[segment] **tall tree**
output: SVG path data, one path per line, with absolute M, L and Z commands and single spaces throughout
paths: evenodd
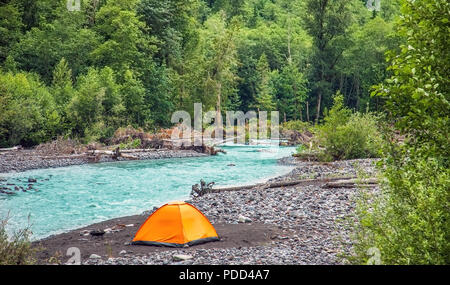
M 271 85 L 271 71 L 265 54 L 262 54 L 258 62 L 256 67 L 258 78 L 256 89 L 256 104 L 253 106 L 259 111 L 271 111 L 275 109 L 275 103 L 273 99 L 273 89 Z
M 204 83 L 205 91 L 204 95 L 209 99 L 215 97 L 215 101 L 218 123 L 220 126 L 222 122 L 220 121 L 223 101 L 227 96 L 236 91 L 234 88 L 237 78 L 235 72 L 238 63 L 237 58 L 235 42 L 239 27 L 239 23 L 235 20 L 228 24 L 226 22 L 225 13 L 221 12 L 208 19 L 205 23 L 205 28 L 202 32 L 202 52 L 204 55 L 203 68 L 204 66 Z
M 50 90 L 56 105 L 56 108 L 61 119 L 61 126 L 59 127 L 58 134 L 66 134 L 67 131 L 69 131 L 70 127 L 67 115 L 67 106 L 71 101 L 75 93 L 73 86 L 72 72 L 68 65 L 67 61 L 63 57 L 60 62 L 56 66 L 53 72 L 53 77 L 52 84 Z
M 333 72 L 339 59 L 340 59 L 345 48 L 347 28 L 352 24 L 353 18 L 351 9 L 355 1 L 343 0 L 307 0 L 305 4 L 306 9 L 303 18 L 305 29 L 313 39 L 313 48 L 311 62 L 310 76 L 312 84 L 311 89 L 315 93 L 317 102 L 315 122 L 318 123 L 320 118 L 323 96 L 331 98 L 332 93 L 331 84 Z M 357 5 L 362 5 L 359 1 Z
M 145 68 L 155 51 L 155 47 L 152 43 L 152 38 L 143 32 L 146 28 L 145 23 L 140 20 L 136 12 L 137 0 L 124 1 L 114 0 L 109 0 L 98 12 L 96 18 L 96 23 L 94 30 L 103 37 L 102 43 L 95 48 L 91 55 L 96 65 L 100 67 L 109 66 L 116 72 L 121 75 L 128 69 Z
M 8 4 L 0 6 L 0 63 L 3 63 L 5 61 L 12 46 L 17 43 L 22 35 L 22 30 L 23 26 L 21 18 L 21 14 L 17 6 L 10 3 Z
M 84 27 L 84 19 L 82 15 L 78 13 L 72 13 L 67 11 L 61 12 L 61 17 L 50 23 L 38 28 L 34 27 L 21 38 L 20 42 L 13 47 L 10 54 L 18 64 L 18 67 L 24 70 L 38 73 L 46 83 L 51 83 L 52 79 L 53 68 L 58 64 L 60 60 L 64 57 L 69 65 L 75 78 L 80 74 L 85 73 L 92 62 L 90 54 L 99 44 L 99 38 L 97 34 L 90 29 Z

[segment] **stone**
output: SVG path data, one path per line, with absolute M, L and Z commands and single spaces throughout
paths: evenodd
M 184 261 L 188 260 L 193 259 L 193 256 L 189 255 L 179 254 L 178 255 L 174 255 L 173 258 L 174 261 Z
M 91 254 L 89 258 L 90 259 L 101 259 L 101 256 L 100 256 L 96 254 Z
M 238 219 L 239 223 L 251 223 L 252 221 L 253 220 L 245 216 L 241 215 L 240 215 Z
M 90 235 L 95 236 L 102 236 L 106 233 L 105 232 L 104 230 L 92 230 L 94 231 L 90 231 Z

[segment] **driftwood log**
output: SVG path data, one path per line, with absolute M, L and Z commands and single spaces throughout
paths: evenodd
M 321 187 L 328 188 L 344 188 L 365 187 L 376 187 L 378 184 L 378 180 L 375 178 L 371 178 L 367 179 L 343 179 L 331 182 L 326 183 Z
M 337 178 L 330 178 L 310 179 L 306 179 L 290 181 L 279 182 L 269 183 L 261 183 L 257 184 L 240 186 L 232 187 L 228 187 L 212 189 L 207 189 L 205 194 L 210 193 L 214 193 L 227 192 L 236 191 L 249 190 L 254 188 L 258 188 L 267 189 L 284 187 L 295 186 L 301 184 L 315 182 L 326 182 L 338 180 L 344 180 L 355 179 L 355 177 L 341 177 Z
M 8 148 L 0 148 L 0 152 L 7 152 L 21 150 L 22 148 L 22 146 L 14 146 L 16 147 Z
M 191 195 L 195 197 L 204 195 L 211 192 L 212 191 L 212 187 L 215 183 L 216 182 L 211 182 L 207 184 L 203 179 L 201 180 L 200 181 L 200 185 L 198 184 L 193 185 L 192 188 Z

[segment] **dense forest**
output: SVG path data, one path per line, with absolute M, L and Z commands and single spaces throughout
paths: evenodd
M 83 142 L 102 141 L 111 136 L 118 127 L 131 126 L 149 131 L 170 126 L 170 114 L 176 110 L 193 111 L 193 103 L 202 102 L 204 111 L 216 109 L 223 112 L 227 110 L 279 110 L 281 121 L 297 120 L 319 122 L 333 101 L 331 97 L 339 91 L 344 96 L 345 105 L 356 110 L 381 110 L 383 99 L 370 96 L 372 86 L 383 81 L 388 75 L 385 51 L 397 49 L 402 39 L 394 30 L 394 22 L 400 12 L 398 1 L 381 1 L 381 9 L 370 11 L 363 0 L 332 0 L 328 1 L 290 0 L 81 0 L 81 11 L 69 11 L 66 0 L 1 0 L 0 5 L 0 147 L 18 145 L 31 146 L 60 137 L 81 138 Z
M 171 126 L 171 113 L 179 109 L 193 113 L 194 103 L 203 102 L 203 111 L 252 110 L 279 110 L 281 120 L 295 126 L 313 128 L 325 161 L 371 157 L 378 157 L 380 189 L 378 193 L 362 192 L 349 226 L 353 229 L 352 255 L 346 260 L 359 264 L 370 263 L 375 248 L 383 264 L 450 264 L 450 120 L 450 87 L 449 65 L 450 3 L 446 0 L 393 0 L 389 1 L 329 0 L 81 0 L 81 10 L 68 9 L 67 0 L 0 0 L 0 147 L 19 145 L 29 147 L 58 138 L 75 138 L 84 143 L 107 141 L 118 128 L 129 126 L 151 132 Z M 309 151 L 300 145 L 300 154 L 315 151 L 311 145 Z M 380 3 L 380 9 L 368 9 L 375 3 Z

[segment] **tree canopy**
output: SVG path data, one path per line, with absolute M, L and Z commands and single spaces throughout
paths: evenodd
M 2 85 L 1 100 L 8 112 L 21 113 L 21 106 L 10 103 L 21 98 L 45 102 L 49 109 L 35 110 L 46 119 L 58 121 L 46 134 L 42 129 L 28 128 L 26 132 L 36 133 L 31 140 L 17 135 L 11 118 L 3 112 L 0 121 L 4 122 L 0 145 L 5 146 L 13 144 L 34 145 L 59 136 L 79 137 L 88 141 L 94 139 L 105 140 L 116 128 L 126 125 L 152 130 L 170 125 L 170 113 L 178 109 L 193 112 L 193 103 L 203 103 L 204 109 L 222 113 L 227 110 L 256 111 L 278 110 L 286 120 L 320 121 L 324 110 L 331 106 L 333 94 L 339 91 L 344 97 L 345 104 L 351 109 L 381 109 L 384 101 L 370 96 L 371 86 L 381 82 L 390 75 L 384 57 L 384 52 L 397 48 L 402 39 L 394 30 L 394 22 L 399 13 L 398 1 L 382 2 L 381 12 L 371 12 L 365 6 L 365 1 L 261 0 L 214 1 L 198 0 L 81 0 L 81 11 L 68 11 L 65 0 L 2 0 L 0 8 L 0 76 L 4 82 L 12 78 L 19 84 L 29 84 L 12 90 Z M 20 97 L 31 85 L 37 88 L 32 96 Z

